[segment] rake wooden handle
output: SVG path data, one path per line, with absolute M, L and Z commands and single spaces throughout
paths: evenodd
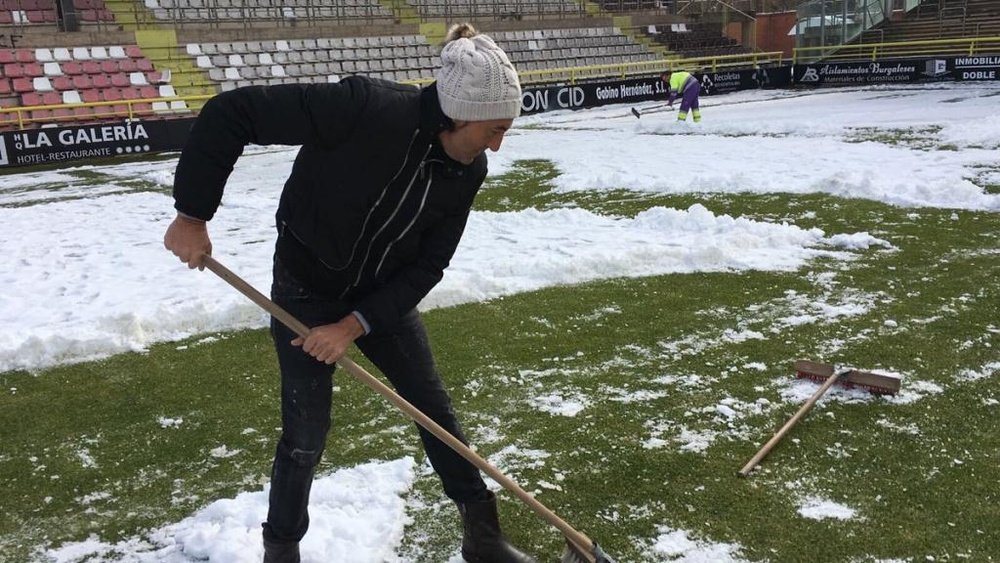
M 426 415 L 348 357 L 343 355 L 336 364 L 386 399 L 422 427 L 431 433 L 520 499 L 546 521 L 561 531 L 564 536 L 588 556 L 594 551 L 594 542 L 588 537 L 575 529 L 525 491 L 519 485 Z M 209 255 L 203 255 L 203 265 L 303 338 L 308 335 L 310 328 L 258 291 L 251 285 Z
M 747 463 L 743 468 L 738 471 L 739 477 L 747 477 L 753 469 L 770 451 L 783 437 L 815 404 L 827 391 L 844 373 L 839 370 L 834 370 L 833 374 L 825 380 L 821 386 L 810 398 L 760 450 Z

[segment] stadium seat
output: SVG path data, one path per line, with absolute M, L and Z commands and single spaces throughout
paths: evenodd
M 22 64 L 14 62 L 11 62 L 3 65 L 3 75 L 9 78 L 20 78 L 25 76 L 24 68 Z
M 92 81 L 92 87 L 99 90 L 112 87 L 111 77 L 106 74 L 98 74 L 93 76 Z
M 62 94 L 57 92 L 50 91 L 40 93 L 41 101 L 42 105 L 58 105 L 62 103 Z
M 94 86 L 92 78 L 88 75 L 83 74 L 72 77 L 73 88 L 80 90 L 92 88 Z
M 83 99 L 78 91 L 74 90 L 70 90 L 61 93 L 61 103 L 68 104 L 83 103 Z
M 23 93 L 21 96 L 22 104 L 24 106 L 38 106 L 43 105 L 41 94 L 34 92 L 31 91 Z
M 23 66 L 24 76 L 31 77 L 40 77 L 44 76 L 44 71 L 42 65 L 35 63 L 25 63 Z
M 80 63 L 71 61 L 67 61 L 60 64 L 61 69 L 65 75 L 75 76 L 83 73 L 83 67 Z
M 51 115 L 52 119 L 60 121 L 67 121 L 73 118 L 73 111 L 69 108 L 56 108 L 52 110 Z
M 153 70 L 145 73 L 146 77 L 148 83 L 153 84 L 158 84 L 169 83 L 171 79 L 171 72 L 168 68 L 168 70 L 160 71 Z
M 35 91 L 42 92 L 50 92 L 54 90 L 52 85 L 47 77 L 33 77 L 32 80 L 32 86 Z
M 58 76 L 52 78 L 52 82 L 53 88 L 59 91 L 69 90 L 73 88 L 72 79 L 66 76 Z

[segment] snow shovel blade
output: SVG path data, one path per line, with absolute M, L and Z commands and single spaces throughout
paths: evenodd
M 617 563 L 614 559 L 609 556 L 600 548 L 596 542 L 592 543 L 592 547 L 589 553 L 582 549 L 571 541 L 567 541 L 565 548 L 560 559 L 560 563 Z
M 741 477 L 746 477 L 783 437 L 815 404 L 835 383 L 849 388 L 858 387 L 876 394 L 896 394 L 900 388 L 901 380 L 897 376 L 864 372 L 849 368 L 838 368 L 832 365 L 803 360 L 795 361 L 796 377 L 810 379 L 822 382 L 820 387 L 767 443 L 736 473 Z
M 889 395 L 895 395 L 900 390 L 901 380 L 898 376 L 868 372 L 852 369 L 837 379 L 837 384 L 847 388 L 861 388 L 876 394 Z M 810 379 L 821 382 L 825 380 L 834 373 L 836 367 L 832 365 L 803 360 L 797 360 L 794 366 L 797 377 Z

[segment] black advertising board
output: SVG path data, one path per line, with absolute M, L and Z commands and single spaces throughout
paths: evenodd
M 554 86 L 524 87 L 522 95 L 522 114 L 526 115 L 561 109 L 580 109 L 620 103 L 634 103 L 667 98 L 667 87 L 657 76 L 640 78 L 609 79 L 598 82 Z M 747 89 L 788 87 L 791 83 L 791 67 L 779 67 L 713 72 L 695 72 L 702 85 L 701 95 L 724 94 Z
M 885 84 L 941 81 L 1000 80 L 1000 56 L 985 55 L 962 57 L 940 57 L 874 61 L 837 62 L 796 65 L 793 71 L 794 84 L 806 86 L 831 86 Z
M 995 55 L 991 56 L 979 56 L 959 57 L 953 58 L 953 71 L 955 80 L 966 81 L 996 80 L 1000 79 L 1000 56 Z
M 531 114 L 562 109 L 578 109 L 618 103 L 632 103 L 667 98 L 667 89 L 658 77 L 635 79 L 611 80 L 573 85 L 564 85 L 525 87 L 522 92 L 521 114 Z
M 695 73 L 700 77 L 701 85 L 701 95 L 707 95 L 726 94 L 739 91 L 766 88 L 782 88 L 791 86 L 791 67 L 786 65 L 781 67 L 764 67 L 756 69 Z
M 147 153 L 178 150 L 182 147 L 194 118 L 171 119 L 142 121 L 138 120 L 21 130 L 0 132 L 0 168 L 6 168 Z
M 701 95 L 710 96 L 762 88 L 785 88 L 793 86 L 824 86 L 885 84 L 930 81 L 1000 80 L 1000 55 L 977 55 L 962 57 L 940 57 L 898 60 L 822 63 L 737 70 L 694 72 L 701 84 Z M 0 169 L 88 160 L 118 156 L 181 150 L 195 117 L 139 121 L 137 120 L 42 128 L 0 132 Z M 667 98 L 667 88 L 657 75 L 639 78 L 611 79 L 572 85 L 525 86 L 522 95 L 522 114 L 529 115 L 553 110 L 590 108 L 613 104 L 630 104 Z
M 796 65 L 793 70 L 794 82 L 799 85 L 814 85 L 818 86 L 888 84 L 914 82 L 924 79 L 935 79 L 941 76 L 938 69 L 927 70 L 922 60 L 898 61 L 843 62 Z

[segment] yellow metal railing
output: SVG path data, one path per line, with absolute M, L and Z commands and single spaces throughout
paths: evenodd
M 754 68 L 765 65 L 774 65 L 783 63 L 782 52 L 769 52 L 731 55 L 724 55 L 694 58 L 676 58 L 637 62 L 526 70 L 517 71 L 522 85 L 550 83 L 556 82 L 573 84 L 582 79 L 607 78 L 625 78 L 629 76 L 657 74 L 666 70 L 696 70 L 704 72 L 744 68 Z M 425 85 L 433 82 L 434 78 L 427 78 L 403 81 L 408 84 Z
M 151 116 L 161 118 L 184 113 L 197 114 L 200 104 L 190 104 L 210 99 L 215 94 L 202 94 L 164 98 L 152 98 L 69 104 L 9 107 L 0 109 L 0 127 L 34 125 L 63 122 L 84 123 L 89 120 L 142 118 Z M 583 79 L 612 78 L 657 74 L 665 70 L 694 70 L 705 72 L 787 64 L 780 51 L 692 58 L 671 58 L 649 61 L 559 68 L 524 70 L 518 73 L 524 85 L 552 83 L 574 84 Z M 792 65 L 821 59 L 826 61 L 869 60 L 897 57 L 932 56 L 969 56 L 1000 53 L 1000 37 L 969 38 L 929 40 L 797 48 L 793 52 Z M 136 109 L 137 104 L 186 101 L 187 109 Z M 67 115 L 32 116 L 32 111 L 70 109 Z M 415 85 L 425 85 L 435 81 L 432 77 L 402 82 Z M 95 112 L 80 116 L 71 110 L 81 107 L 95 108 Z M 125 110 L 113 110 L 110 106 L 124 106 Z M 109 111 L 98 111 L 105 107 Z
M 941 39 L 882 43 L 864 43 L 819 47 L 793 48 L 793 64 L 818 61 L 875 60 L 881 58 L 954 55 L 969 56 L 980 54 L 993 54 L 1000 53 L 1000 37 L 976 37 L 972 38 Z
M 765 65 L 781 64 L 782 60 L 782 52 L 770 52 L 732 55 L 724 55 L 694 58 L 677 58 L 627 63 L 595 65 L 575 67 L 529 70 L 518 72 L 523 84 L 543 83 L 555 81 L 573 83 L 584 78 L 610 77 L 623 78 L 630 76 L 655 74 L 667 70 L 696 70 L 704 72 L 715 72 L 722 70 L 741 68 L 753 68 Z
M 169 106 L 173 102 L 184 101 L 185 103 L 210 99 L 211 95 L 147 98 L 84 103 L 22 106 L 0 108 L 0 127 L 15 125 L 22 130 L 27 125 L 36 125 L 52 123 L 70 122 L 74 125 L 85 125 L 89 120 L 132 119 L 151 117 L 163 118 L 171 115 L 196 114 L 193 108 L 169 109 L 137 108 L 138 105 L 151 105 L 155 102 L 163 102 Z M 31 112 L 40 111 L 56 111 L 58 110 L 69 110 L 66 115 L 47 115 L 35 117 Z M 74 108 L 94 108 L 94 112 L 81 115 L 73 113 Z M 114 109 L 114 106 L 127 106 L 121 110 Z M 8 117 L 13 115 L 14 119 Z

